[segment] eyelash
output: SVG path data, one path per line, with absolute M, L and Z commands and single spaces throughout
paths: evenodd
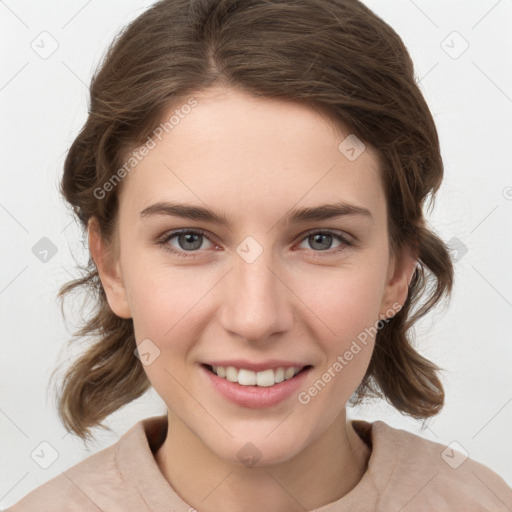
M 177 250 L 171 247 L 168 243 L 170 240 L 181 234 L 199 234 L 205 237 L 213 243 L 214 243 L 208 236 L 207 232 L 201 229 L 188 229 L 184 228 L 171 231 L 166 233 L 157 239 L 157 244 L 161 246 L 165 250 L 177 256 L 186 258 L 191 257 L 195 257 L 199 250 L 189 251 Z M 333 249 L 321 251 L 312 250 L 316 257 L 331 256 L 343 252 L 349 247 L 355 245 L 345 237 L 336 231 L 329 229 L 324 229 L 322 230 L 312 230 L 304 234 L 300 242 L 312 235 L 317 234 L 331 235 L 343 244 L 340 247 Z

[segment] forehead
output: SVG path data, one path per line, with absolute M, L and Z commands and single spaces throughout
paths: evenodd
M 370 145 L 354 146 L 354 137 L 346 127 L 334 123 L 325 116 L 309 107 L 288 101 L 258 97 L 230 89 L 215 89 L 194 95 L 195 107 L 180 111 L 180 104 L 173 105 L 162 118 L 164 123 L 174 115 L 172 127 L 162 133 L 159 138 L 153 137 L 155 144 L 134 168 L 123 185 L 121 205 L 140 212 L 154 201 L 176 200 L 207 205 L 212 208 L 219 207 L 237 217 L 257 213 L 271 220 L 272 215 L 295 206 L 306 206 L 329 202 L 334 203 L 340 200 L 367 207 L 376 218 L 385 214 L 385 199 L 380 176 L 378 155 Z M 345 151 L 350 144 L 355 147 L 351 154 Z

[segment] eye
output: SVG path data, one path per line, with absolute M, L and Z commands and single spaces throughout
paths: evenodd
M 158 244 L 162 245 L 164 249 L 184 257 L 194 256 L 194 254 L 185 254 L 188 252 L 193 253 L 200 249 L 204 239 L 210 240 L 202 230 L 181 229 L 172 231 L 166 234 L 158 240 Z M 170 244 L 172 239 L 176 239 L 177 247 Z
M 198 229 L 179 229 L 166 233 L 157 240 L 157 244 L 162 246 L 165 250 L 181 257 L 193 257 L 198 253 L 202 246 L 205 239 L 209 241 L 211 246 L 215 246 L 205 231 Z M 312 231 L 303 235 L 302 240 L 310 245 L 313 249 L 313 253 L 326 253 L 324 254 L 315 254 L 315 256 L 327 256 L 339 253 L 343 251 L 348 247 L 354 245 L 346 237 L 336 231 L 327 229 Z M 333 238 L 339 242 L 339 246 L 331 249 Z M 176 244 L 170 244 L 172 240 Z
M 327 229 L 325 230 L 318 230 L 307 233 L 303 243 L 306 242 L 314 249 L 314 252 L 325 252 L 329 255 L 340 252 L 353 245 L 344 235 L 332 230 Z M 337 239 L 340 243 L 338 247 L 331 249 L 333 239 Z M 320 253 L 319 256 L 323 256 Z

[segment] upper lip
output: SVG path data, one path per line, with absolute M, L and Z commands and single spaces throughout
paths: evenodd
M 251 370 L 255 372 L 271 369 L 276 369 L 280 367 L 288 368 L 291 367 L 295 367 L 302 369 L 306 366 L 311 366 L 311 365 L 298 362 L 297 361 L 281 360 L 274 359 L 261 362 L 251 362 L 246 360 L 239 359 L 235 360 L 223 360 L 209 361 L 202 363 L 207 365 L 216 366 L 241 368 Z

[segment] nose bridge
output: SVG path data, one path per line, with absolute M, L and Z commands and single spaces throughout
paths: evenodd
M 291 317 L 290 305 L 286 305 L 286 287 L 278 277 L 279 272 L 275 267 L 275 260 L 270 249 L 265 249 L 253 239 L 248 238 L 237 247 L 237 252 L 234 256 L 234 270 L 229 274 L 227 292 L 228 296 L 224 298 L 223 324 L 225 329 L 237 334 L 249 340 L 259 341 L 269 336 L 274 332 L 281 331 L 287 328 L 288 322 Z

